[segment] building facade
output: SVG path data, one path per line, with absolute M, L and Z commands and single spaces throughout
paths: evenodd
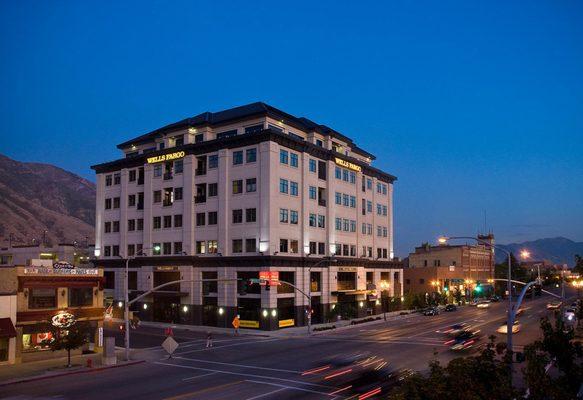
M 241 315 L 242 326 L 267 329 L 304 324 L 307 299 L 300 291 L 311 295 L 315 322 L 334 312 L 359 315 L 378 311 L 381 280 L 385 296 L 393 296 L 402 293 L 402 272 L 400 264 L 393 261 L 393 183 L 396 178 L 373 167 L 374 156 L 356 146 L 351 139 L 325 126 L 289 114 L 261 102 L 214 113 L 204 113 L 164 127 L 118 145 L 124 157 L 118 160 L 94 166 L 97 175 L 96 262 L 105 268 L 107 296 L 118 304 L 124 297 L 124 259 L 131 258 L 128 282 L 132 297 L 164 283 L 177 280 L 185 281 L 154 293 L 135 307 L 142 319 L 228 327 L 234 314 Z M 279 280 L 291 283 L 300 290 L 284 284 L 270 290 L 251 286 L 245 295 L 241 293 L 241 279 L 258 278 L 261 271 L 279 272 Z M 223 281 L 200 283 L 202 279 Z
M 421 293 L 446 292 L 452 289 L 460 290 L 463 296 L 469 297 L 478 285 L 482 286 L 491 285 L 491 280 L 494 276 L 495 253 L 493 247 L 480 244 L 471 245 L 467 244 L 457 245 L 442 244 L 434 246 L 425 244 L 415 248 L 415 252 L 409 254 L 408 267 L 404 269 L 404 288 L 406 293 Z M 494 236 L 490 234 L 477 236 L 481 239 L 494 245 Z
M 0 248 L 0 267 L 5 266 L 27 265 L 32 260 L 47 260 L 55 262 L 61 261 L 75 265 L 88 264 L 93 253 L 93 245 L 81 245 L 77 243 L 61 243 L 56 245 L 33 244 L 29 245 L 12 245 Z
M 77 267 L 72 265 L 62 268 L 63 265 L 49 260 L 32 259 L 27 261 L 27 266 L 0 267 L 0 292 L 8 295 L 0 297 L 3 303 L 0 310 L 9 310 L 15 314 L 10 317 L 15 331 L 15 347 L 9 349 L 13 357 L 10 362 L 17 363 L 64 356 L 67 352 L 61 351 L 51 352 L 46 342 L 52 336 L 46 326 L 56 314 L 64 312 L 72 314 L 75 318 L 77 324 L 83 325 L 88 335 L 88 345 L 71 353 L 76 354 L 88 349 L 99 351 L 103 334 L 104 309 L 103 304 L 103 271 L 92 267 Z

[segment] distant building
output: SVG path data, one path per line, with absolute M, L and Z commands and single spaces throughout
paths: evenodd
M 456 245 L 442 244 L 433 246 L 427 243 L 415 248 L 415 252 L 409 254 L 408 261 L 408 268 L 404 268 L 404 293 L 427 293 L 447 291 L 457 287 L 465 296 L 478 285 L 489 285 L 488 280 L 494 277 L 494 268 L 495 256 L 493 248 L 482 244 L 468 244 Z M 494 236 L 490 234 L 478 237 L 494 244 Z
M 0 248 L 0 267 L 5 266 L 28 265 L 31 260 L 50 260 L 54 262 L 60 261 L 69 263 L 78 266 L 90 263 L 90 258 L 93 254 L 94 245 L 82 246 L 76 243 L 62 243 L 57 245 L 47 246 L 41 244 L 27 245 L 15 245 Z

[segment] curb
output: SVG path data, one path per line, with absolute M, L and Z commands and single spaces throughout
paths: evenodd
M 105 370 L 124 367 L 138 364 L 145 363 L 145 360 L 139 360 L 117 365 L 100 367 L 89 369 L 46 375 L 34 376 L 27 378 L 20 379 L 8 381 L 0 382 L 0 387 L 16 384 L 43 380 L 65 376 L 83 374 L 103 371 Z

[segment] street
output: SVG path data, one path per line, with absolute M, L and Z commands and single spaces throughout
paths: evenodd
M 504 323 L 506 303 L 500 301 L 485 309 L 467 306 L 435 316 L 412 315 L 393 320 L 310 337 L 266 337 L 246 335 L 235 337 L 226 334 L 214 335 L 214 348 L 205 348 L 206 333 L 174 330 L 175 337 L 181 345 L 170 360 L 159 345 L 165 337 L 161 328 L 141 328 L 132 332 L 132 343 L 138 349 L 133 358 L 144 358 L 146 362 L 131 366 L 47 380 L 39 384 L 20 384 L 3 387 L 2 398 L 122 399 L 127 398 L 154 399 L 298 399 L 320 399 L 332 397 L 335 386 L 324 381 L 321 374 L 301 375 L 305 371 L 318 367 L 325 358 L 340 354 L 369 352 L 385 359 L 393 368 L 408 368 L 423 371 L 436 351 L 438 360 L 445 362 L 461 354 L 452 352 L 442 343 L 446 340 L 441 332 L 454 323 L 465 322 L 482 331 L 484 342 L 491 333 L 496 335 L 498 341 L 506 342 L 506 335 L 494 334 L 497 328 Z M 523 330 L 514 336 L 515 352 L 539 337 L 539 318 L 548 313 L 545 307 L 552 297 L 543 296 L 534 300 L 528 300 L 523 303 L 524 312 L 519 318 Z M 120 334 L 118 345 L 122 343 Z

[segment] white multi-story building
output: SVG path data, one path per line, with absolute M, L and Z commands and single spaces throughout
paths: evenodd
M 307 299 L 301 292 L 311 294 L 314 322 L 340 314 L 358 316 L 380 312 L 380 296 L 402 296 L 402 264 L 393 261 L 393 176 L 372 167 L 373 155 L 359 148 L 352 140 L 328 127 L 286 113 L 263 103 L 255 103 L 215 113 L 207 112 L 161 128 L 118 145 L 125 157 L 93 167 L 97 174 L 96 263 L 106 269 L 106 289 L 116 304 L 124 297 L 124 259 L 136 257 L 130 261 L 129 288 L 134 296 L 166 282 L 183 279 L 183 283 L 155 293 L 137 306 L 141 318 L 192 324 L 230 326 L 233 315 L 240 314 L 243 326 L 267 329 L 304 324 Z M 237 279 L 259 278 L 259 271 L 279 271 L 279 280 L 293 283 L 299 291 L 285 284 L 269 290 L 252 285 L 244 295 Z M 226 279 L 222 282 L 195 282 L 202 279 Z

